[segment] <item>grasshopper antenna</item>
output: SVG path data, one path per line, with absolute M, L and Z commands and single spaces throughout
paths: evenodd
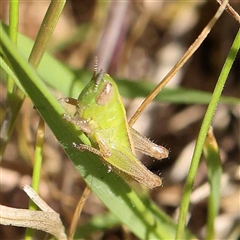
M 96 75 L 95 74 L 96 78 L 96 79 L 94 87 L 94 92 L 96 92 L 99 85 L 102 79 L 104 74 L 103 70 L 99 70 L 101 71 Z
M 98 70 L 99 65 L 98 62 L 98 58 L 99 57 L 95 56 L 94 61 L 94 75 L 93 77 L 97 79 L 95 81 L 94 92 L 96 92 L 99 85 L 103 77 L 104 73 L 102 69 L 99 71 Z
M 98 58 L 96 55 L 94 58 L 94 75 L 95 77 L 98 73 L 98 66 L 99 66 L 98 62 Z

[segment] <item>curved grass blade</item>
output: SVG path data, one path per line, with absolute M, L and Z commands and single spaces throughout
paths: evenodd
M 107 169 L 95 155 L 87 152 L 80 152 L 75 150 L 72 146 L 72 142 L 80 143 L 80 139 L 85 144 L 89 143 L 88 139 L 75 128 L 65 122 L 62 116 L 64 110 L 59 103 L 54 97 L 32 67 L 27 62 L 22 56 L 16 46 L 11 42 L 1 24 L 0 29 L 2 33 L 0 41 L 4 55 L 6 56 L 13 67 L 14 71 L 26 93 L 31 99 L 34 105 L 50 128 L 81 175 L 91 189 L 108 208 L 112 212 L 140 239 L 169 239 L 173 238 L 176 228 L 175 224 L 167 218 L 164 214 L 157 211 L 152 211 L 122 179 L 112 172 L 108 174 Z M 185 239 L 190 238 L 187 234 Z

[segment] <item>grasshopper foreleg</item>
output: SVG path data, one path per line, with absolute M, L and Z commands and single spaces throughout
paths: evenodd
M 77 150 L 82 151 L 86 150 L 91 152 L 97 155 L 103 159 L 107 159 L 106 158 L 111 156 L 111 154 L 108 149 L 105 148 L 105 146 L 104 146 L 104 150 L 102 153 L 101 150 L 99 150 L 91 146 L 83 144 L 76 144 L 74 141 L 73 143 L 73 148 L 74 146 Z M 107 164 L 108 170 L 109 173 L 110 171 L 111 173 L 112 169 L 111 165 Z M 102 149 L 103 151 L 103 148 L 101 148 Z
M 61 103 L 64 102 L 71 105 L 78 107 L 78 100 L 73 98 L 65 97 L 67 98 L 60 98 L 57 100 Z
M 66 121 L 71 123 L 75 125 L 81 130 L 85 133 L 91 133 L 91 130 L 87 121 L 88 120 L 86 120 L 82 118 L 81 118 L 77 120 L 74 119 L 68 115 L 67 114 L 63 114 L 63 117 Z
M 74 147 L 80 151 L 84 151 L 86 150 L 91 152 L 101 157 L 103 157 L 103 155 L 100 150 L 97 149 L 88 145 L 82 144 L 78 144 L 74 142 L 73 143 L 73 147 Z

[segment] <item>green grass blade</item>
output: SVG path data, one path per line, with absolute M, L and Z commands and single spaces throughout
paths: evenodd
M 155 99 L 161 102 L 173 103 L 182 104 L 209 104 L 211 99 L 212 93 L 203 91 L 190 89 L 186 89 L 181 87 L 169 88 L 165 87 L 161 92 Z M 145 97 L 154 89 L 155 85 L 145 81 L 132 82 L 127 80 L 122 80 L 120 81 L 116 81 L 119 87 L 120 94 L 124 96 L 131 98 L 141 97 Z M 240 98 L 222 96 L 219 102 L 223 103 L 235 105 L 240 103 Z
M 1 128 L 0 150 L 0 161 L 2 160 L 2 156 L 7 144 L 9 140 L 14 127 L 15 121 L 22 103 L 22 97 L 21 93 L 16 91 L 16 87 L 13 80 L 10 76 L 8 76 L 7 85 L 7 105 L 5 114 L 4 123 Z M 17 0 L 16 1 L 12 0 L 10 1 L 9 12 L 9 27 L 8 31 L 10 39 L 15 43 L 17 43 L 18 35 L 19 10 L 19 1 Z
M 174 224 L 165 220 L 157 210 L 153 213 L 137 195 L 130 188 L 123 180 L 112 172 L 108 174 L 107 169 L 95 155 L 88 152 L 80 152 L 73 148 L 72 142 L 80 143 L 79 137 L 84 144 L 88 144 L 88 139 L 73 126 L 65 122 L 62 116 L 64 110 L 48 89 L 36 72 L 27 62 L 22 56 L 14 44 L 10 40 L 0 24 L 2 35 L 1 40 L 2 49 L 4 54 L 7 58 L 13 68 L 16 75 L 25 91 L 32 101 L 35 107 L 41 115 L 52 131 L 79 172 L 91 189 L 108 208 L 111 212 L 119 218 L 121 222 L 127 226 L 133 233 L 141 239 L 168 239 L 173 238 L 176 229 Z
M 9 14 L 9 36 L 11 40 L 15 43 L 17 43 L 18 35 L 18 29 L 19 15 L 18 11 L 19 5 L 19 1 L 17 0 L 12 0 L 10 1 Z M 8 101 L 11 103 L 9 104 L 14 103 L 14 84 L 13 80 L 9 77 L 8 78 L 8 93 L 7 95 Z
M 37 67 L 39 64 L 47 48 L 48 44 L 50 40 L 60 17 L 65 4 L 66 0 L 51 0 L 50 4 L 42 22 L 35 43 L 34 41 L 34 46 L 29 57 L 29 61 L 33 66 Z
M 42 118 L 41 119 L 40 117 L 37 131 L 36 142 L 34 158 L 34 166 L 32 180 L 32 188 L 38 193 L 41 176 L 41 172 L 43 156 L 43 148 L 44 140 L 45 124 Z M 32 201 L 32 205 L 30 202 L 30 210 L 35 209 L 35 210 L 37 209 L 35 203 L 34 205 Z
M 221 177 L 222 171 L 221 159 L 220 158 L 218 147 L 215 137 L 214 137 L 212 128 L 210 128 L 210 129 L 207 136 L 204 147 L 204 154 L 207 166 L 207 171 L 208 179 L 210 187 L 210 195 L 208 199 L 208 208 L 207 229 L 207 234 L 206 239 L 215 239 L 214 225 L 216 216 L 217 216 L 219 210 L 220 200 Z
M 203 121 L 197 140 L 193 155 L 193 156 L 189 171 L 185 185 L 183 198 L 181 203 L 180 212 L 178 220 L 178 226 L 177 230 L 176 239 L 182 239 L 183 237 L 187 215 L 190 197 L 193 187 L 194 180 L 197 170 L 199 162 L 202 152 L 207 133 L 214 114 L 216 108 L 223 90 L 226 80 L 236 56 L 239 50 L 240 46 L 240 30 L 239 30 L 228 55 L 225 63 L 221 72 L 213 93 L 212 98 L 209 105 L 205 115 Z
M 89 80 L 93 76 L 91 72 L 83 69 L 76 71 L 74 71 L 65 66 L 54 58 L 46 52 L 38 68 L 38 72 L 42 78 L 46 83 L 48 85 L 54 89 L 60 91 L 64 96 L 73 97 L 77 98 L 83 87 L 87 84 Z M 181 88 L 164 88 L 155 100 L 163 102 L 183 104 L 207 104 L 210 102 L 212 94 L 208 92 L 201 91 Z M 128 98 L 145 97 L 154 89 L 155 85 L 145 81 L 132 82 L 132 81 L 124 79 L 116 80 L 121 95 Z M 25 58 L 27 58 L 30 53 L 31 48 L 33 44 L 33 41 L 21 34 L 19 34 L 19 48 Z M 240 99 L 232 97 L 221 96 L 221 103 L 233 104 L 234 105 L 240 103 Z M 6 25 L 4 29 L 7 29 Z

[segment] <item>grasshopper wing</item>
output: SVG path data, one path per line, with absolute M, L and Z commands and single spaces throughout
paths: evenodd
M 165 147 L 161 146 L 158 145 L 149 140 L 148 138 L 142 135 L 137 131 L 134 128 L 130 127 L 130 131 L 134 145 L 135 150 L 136 150 L 143 153 L 144 154 L 152 157 L 158 160 L 160 160 L 168 157 L 169 152 Z

